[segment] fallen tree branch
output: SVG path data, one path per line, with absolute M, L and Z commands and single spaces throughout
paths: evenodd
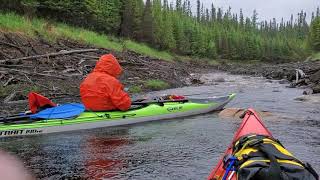
M 16 92 L 15 91 L 13 92 L 5 98 L 3 102 L 6 103 L 10 102 L 16 95 Z
M 28 102 L 28 100 L 17 100 L 15 101 L 9 101 L 3 102 L 3 104 L 10 105 L 23 104 L 27 104 Z M 78 95 L 70 95 L 72 94 L 68 95 L 66 93 L 66 96 L 63 96 L 63 95 L 55 97 L 56 96 L 50 96 L 47 98 L 52 99 L 60 99 L 64 98 L 62 99 L 72 98 L 72 99 L 76 97 L 81 97 Z
M 300 77 L 302 79 L 305 78 L 306 74 L 302 71 L 304 70 L 298 69 L 296 69 L 296 84 L 298 84 L 299 80 Z
M 37 83 L 33 81 L 25 74 L 23 75 L 28 79 L 26 80 L 19 79 L 22 81 L 29 82 L 37 86 L 42 87 L 48 90 L 52 90 L 51 89 L 44 85 Z
M 8 81 L 3 84 L 3 87 L 6 87 L 8 85 L 10 85 L 8 84 L 16 78 L 12 77 L 8 79 Z
M 3 53 L 5 52 L 0 51 L 0 55 L 4 57 L 5 58 L 11 58 L 9 59 L 13 58 L 7 54 Z
M 80 95 L 69 93 L 53 93 L 55 92 L 51 93 L 48 94 L 50 99 L 56 98 L 59 97 L 80 97 Z
M 18 101 L 14 101 L 2 102 L 5 104 L 11 105 L 20 104 L 24 104 L 28 103 L 28 100 L 16 100 Z
M 0 40 L 0 43 L 4 45 L 5 45 L 19 49 L 21 48 L 19 47 L 18 46 L 11 43 L 10 43 L 3 41 Z
M 23 65 L 14 65 L 0 64 L 0 67 L 11 68 L 13 67 L 18 68 L 33 68 L 33 66 Z
M 8 41 L 12 42 L 10 43 L 2 41 L 2 43 L 15 48 L 23 54 L 26 54 L 26 52 L 21 49 L 23 48 L 20 48 L 17 44 L 16 46 L 16 41 L 15 41 L 9 36 L 7 36 L 9 35 L 5 33 L 4 35 Z
M 12 59 L 0 60 L 0 63 L 13 62 L 19 61 L 22 60 L 28 60 L 40 58 L 45 57 L 52 57 L 61 55 L 65 55 L 70 54 L 77 53 L 92 52 L 100 50 L 98 49 L 82 49 L 78 50 L 62 51 L 55 53 L 49 53 L 40 55 L 30 56 L 20 58 Z
M 145 64 L 141 63 L 136 63 L 124 61 L 119 61 L 119 64 L 123 66 L 129 65 L 134 66 L 145 66 Z
M 40 76 L 53 77 L 64 80 L 68 78 L 67 77 L 55 75 L 47 74 L 40 73 L 34 72 L 22 71 L 24 70 L 11 69 L 3 68 L 2 66 L 2 69 L 6 69 L 7 72 L 15 72 L 23 75 L 27 74 L 28 75 L 36 75 Z
M 96 56 L 92 56 L 88 55 L 77 54 L 76 56 L 87 58 L 94 59 L 97 61 L 98 61 L 100 57 Z
M 84 62 L 87 61 L 83 59 L 79 61 L 81 62 L 78 63 L 78 65 L 80 65 Z
M 5 75 L 9 73 L 8 71 L 1 71 L 0 69 L 0 74 L 4 74 Z

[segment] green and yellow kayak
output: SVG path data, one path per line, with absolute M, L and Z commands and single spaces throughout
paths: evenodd
M 90 112 L 86 111 L 73 118 L 63 119 L 35 119 L 29 118 L 16 121 L 3 121 L 0 125 L 0 138 L 5 137 L 22 136 L 42 134 L 62 132 L 78 130 L 125 125 L 159 120 L 176 118 L 201 114 L 210 112 L 220 110 L 235 97 L 235 94 L 231 94 L 227 96 L 202 99 L 190 99 L 186 102 L 175 102 L 151 103 L 139 108 L 129 110 L 124 112 L 120 111 L 96 112 Z

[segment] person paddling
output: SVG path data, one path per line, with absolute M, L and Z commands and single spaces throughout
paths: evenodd
M 128 110 L 131 106 L 131 100 L 129 95 L 124 91 L 124 87 L 118 79 L 121 74 L 123 70 L 115 57 L 111 54 L 106 54 L 101 56 L 94 69 L 85 79 L 80 86 L 80 93 L 81 99 L 86 109 L 92 111 L 120 110 L 124 111 Z

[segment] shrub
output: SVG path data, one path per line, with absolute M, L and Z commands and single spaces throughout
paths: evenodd
M 154 79 L 150 79 L 152 80 L 147 80 L 144 84 L 145 87 L 152 90 L 161 90 L 169 88 L 170 86 L 167 82 L 160 80 Z

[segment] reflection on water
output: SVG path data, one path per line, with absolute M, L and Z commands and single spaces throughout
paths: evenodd
M 86 138 L 85 147 L 81 149 L 86 156 L 85 158 L 84 165 L 85 177 L 89 178 L 98 179 L 109 178 L 120 175 L 122 169 L 123 169 L 127 166 L 123 160 L 123 159 L 112 156 L 114 152 L 121 151 L 121 148 L 132 143 L 128 136 L 128 128 L 122 128 L 118 129 L 116 128 L 99 134 L 91 135 Z
M 117 138 L 108 138 L 92 136 L 87 139 L 86 147 L 82 150 L 89 155 L 85 158 L 84 167 L 86 176 L 90 177 L 95 179 L 108 178 L 119 175 L 119 171 L 125 167 L 123 160 L 119 159 L 113 159 L 112 156 L 113 151 L 117 151 L 118 147 L 129 143 L 129 140 L 124 138 L 121 139 Z
M 30 169 L 36 174 L 39 179 L 166 179 L 205 179 L 231 140 L 233 134 L 240 122 L 237 120 L 219 119 L 216 113 L 202 115 L 173 120 L 166 120 L 159 122 L 154 122 L 137 125 L 72 132 L 61 134 L 54 134 L 22 138 L 13 138 L 0 141 L 1 147 L 19 156 Z M 238 107 L 245 108 L 250 107 L 273 112 L 275 116 L 263 119 L 267 126 L 276 138 L 280 139 L 283 144 L 298 157 L 302 160 L 310 162 L 319 173 L 320 167 L 320 119 L 319 104 L 300 102 L 293 100 L 302 94 L 302 90 L 296 89 L 289 89 L 275 81 L 268 81 L 264 79 L 222 74 L 211 74 L 205 77 L 210 84 L 199 87 L 189 87 L 158 92 L 150 94 L 150 96 L 173 93 L 174 94 L 190 95 L 192 97 L 204 97 L 224 95 L 229 92 L 234 92 L 238 94 L 235 100 L 230 103 L 227 107 Z M 221 82 L 214 82 L 217 78 Z

